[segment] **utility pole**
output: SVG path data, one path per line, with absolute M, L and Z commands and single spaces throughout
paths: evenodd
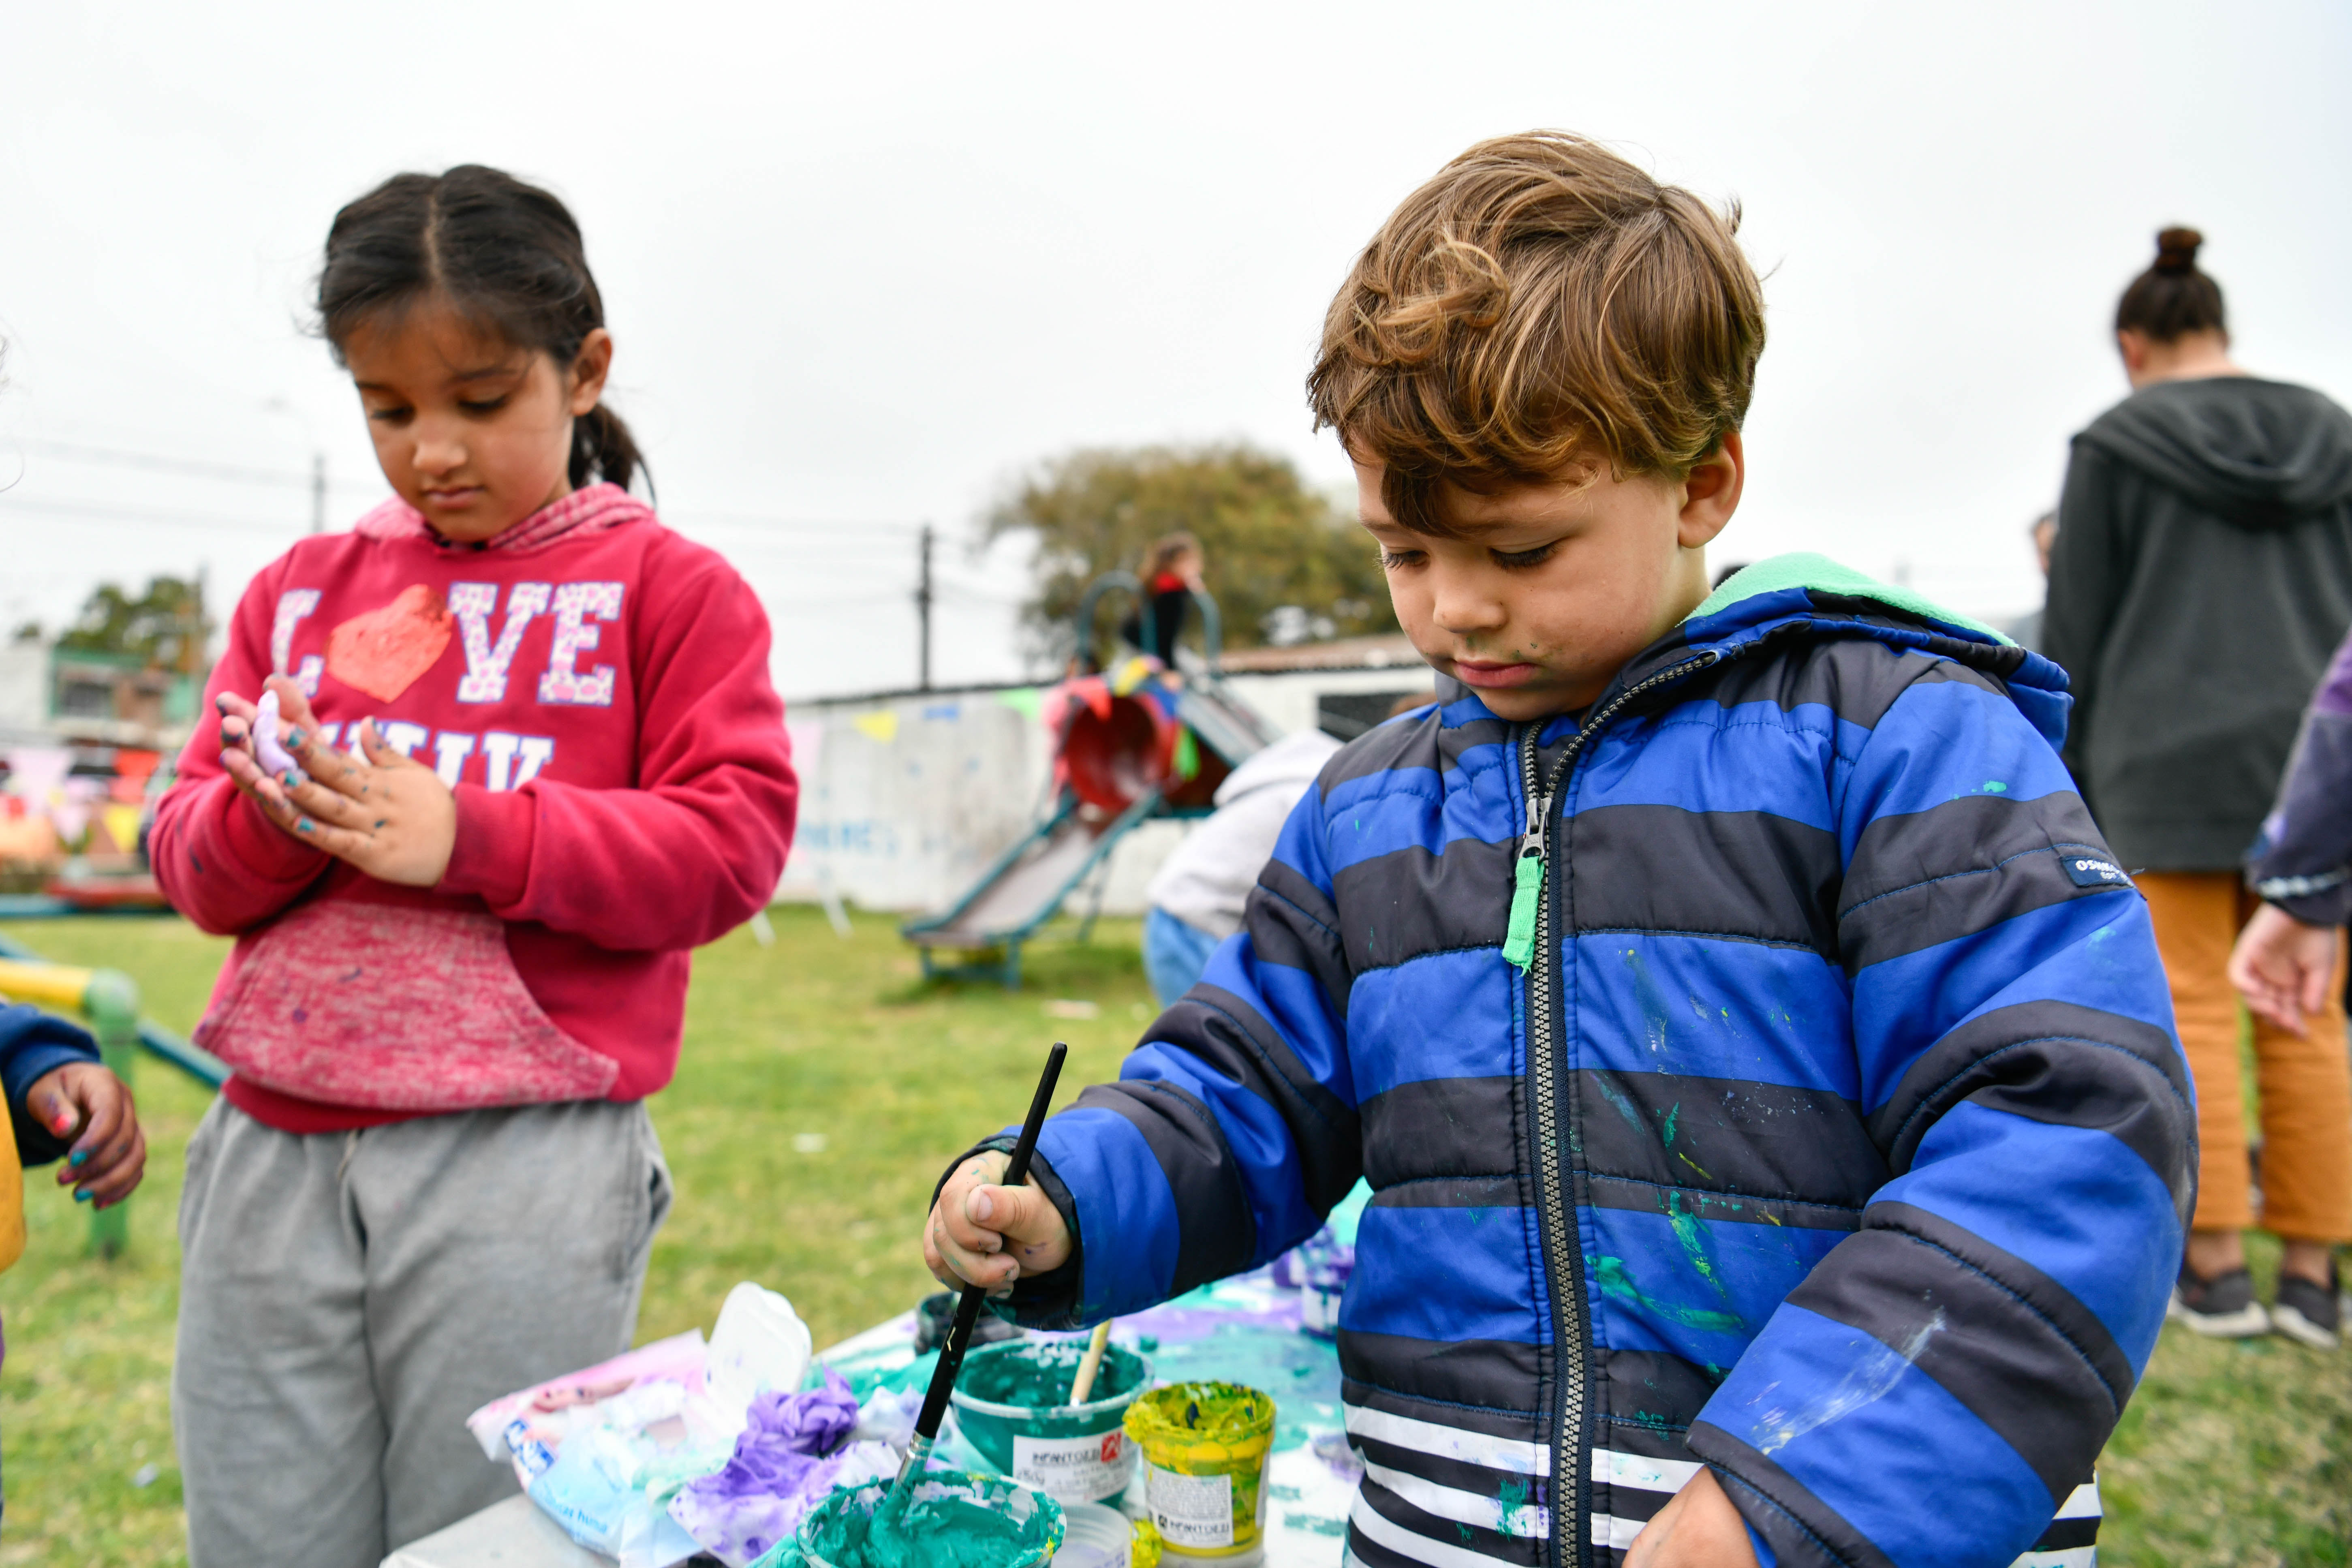
M 927 522 L 921 529 L 919 538 L 919 576 L 915 596 L 919 619 L 919 689 L 927 691 L 931 689 L 931 627 L 933 595 L 931 569 L 934 532 L 932 526 Z
M 323 451 L 314 451 L 310 486 L 311 497 L 311 510 L 310 533 L 315 535 L 326 532 L 327 482 L 326 478 L 326 459 Z

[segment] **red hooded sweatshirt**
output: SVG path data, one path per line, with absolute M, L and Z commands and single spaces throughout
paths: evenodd
M 345 534 L 308 539 L 257 575 L 236 609 L 200 723 L 150 837 L 155 874 L 174 905 L 203 930 L 238 937 L 195 1037 L 234 1068 L 226 1097 L 258 1120 L 291 1132 L 330 1131 L 471 1108 L 591 1099 L 637 1100 L 668 1082 L 678 1053 L 690 951 L 761 910 L 778 882 L 791 840 L 797 793 L 779 700 L 768 679 L 769 626 L 754 595 L 720 556 L 667 530 L 642 501 L 603 483 L 572 494 L 478 546 L 445 542 L 404 502 L 389 500 Z M 457 795 L 456 845 L 444 879 L 430 890 L 387 885 L 289 837 L 235 789 L 221 767 L 210 700 L 225 690 L 255 700 L 272 671 L 299 682 L 333 743 L 352 748 L 356 721 L 372 717 L 388 743 L 436 768 Z

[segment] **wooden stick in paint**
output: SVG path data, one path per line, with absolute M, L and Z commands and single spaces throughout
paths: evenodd
M 1108 1319 L 1096 1326 L 1086 1352 L 1076 1370 L 1068 1401 L 1072 1406 L 1085 1404 L 1094 1385 L 1108 1342 L 1111 1324 Z
M 908 1489 L 912 1477 L 921 1470 L 934 1446 L 980 1310 L 987 1293 L 983 1286 L 966 1284 L 916 1424 L 913 1438 L 891 1494 L 878 1513 L 888 1514 Z M 1066 1055 L 1066 1044 L 1057 1041 L 1052 1047 L 1024 1122 L 1000 1185 L 1019 1187 L 1024 1182 Z

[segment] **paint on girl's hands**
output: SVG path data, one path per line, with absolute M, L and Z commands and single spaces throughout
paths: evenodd
M 264 772 L 280 777 L 300 771 L 295 759 L 279 744 L 280 724 L 278 693 L 273 689 L 266 691 L 258 702 L 253 731 L 256 756 Z
M 69 1156 L 68 1164 L 73 1167 L 79 1167 L 86 1163 L 89 1157 L 89 1151 L 76 1151 Z

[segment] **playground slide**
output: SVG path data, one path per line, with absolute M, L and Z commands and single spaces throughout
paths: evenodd
M 1150 816 L 1160 801 L 1156 790 L 1114 818 L 1069 804 L 997 862 L 958 903 L 940 915 L 908 923 L 902 933 L 919 948 L 927 975 L 940 971 L 935 956 L 940 950 L 1003 951 L 1000 972 L 1007 986 L 1018 984 L 1020 945 L 1057 912 L 1066 898 L 1131 828 Z

